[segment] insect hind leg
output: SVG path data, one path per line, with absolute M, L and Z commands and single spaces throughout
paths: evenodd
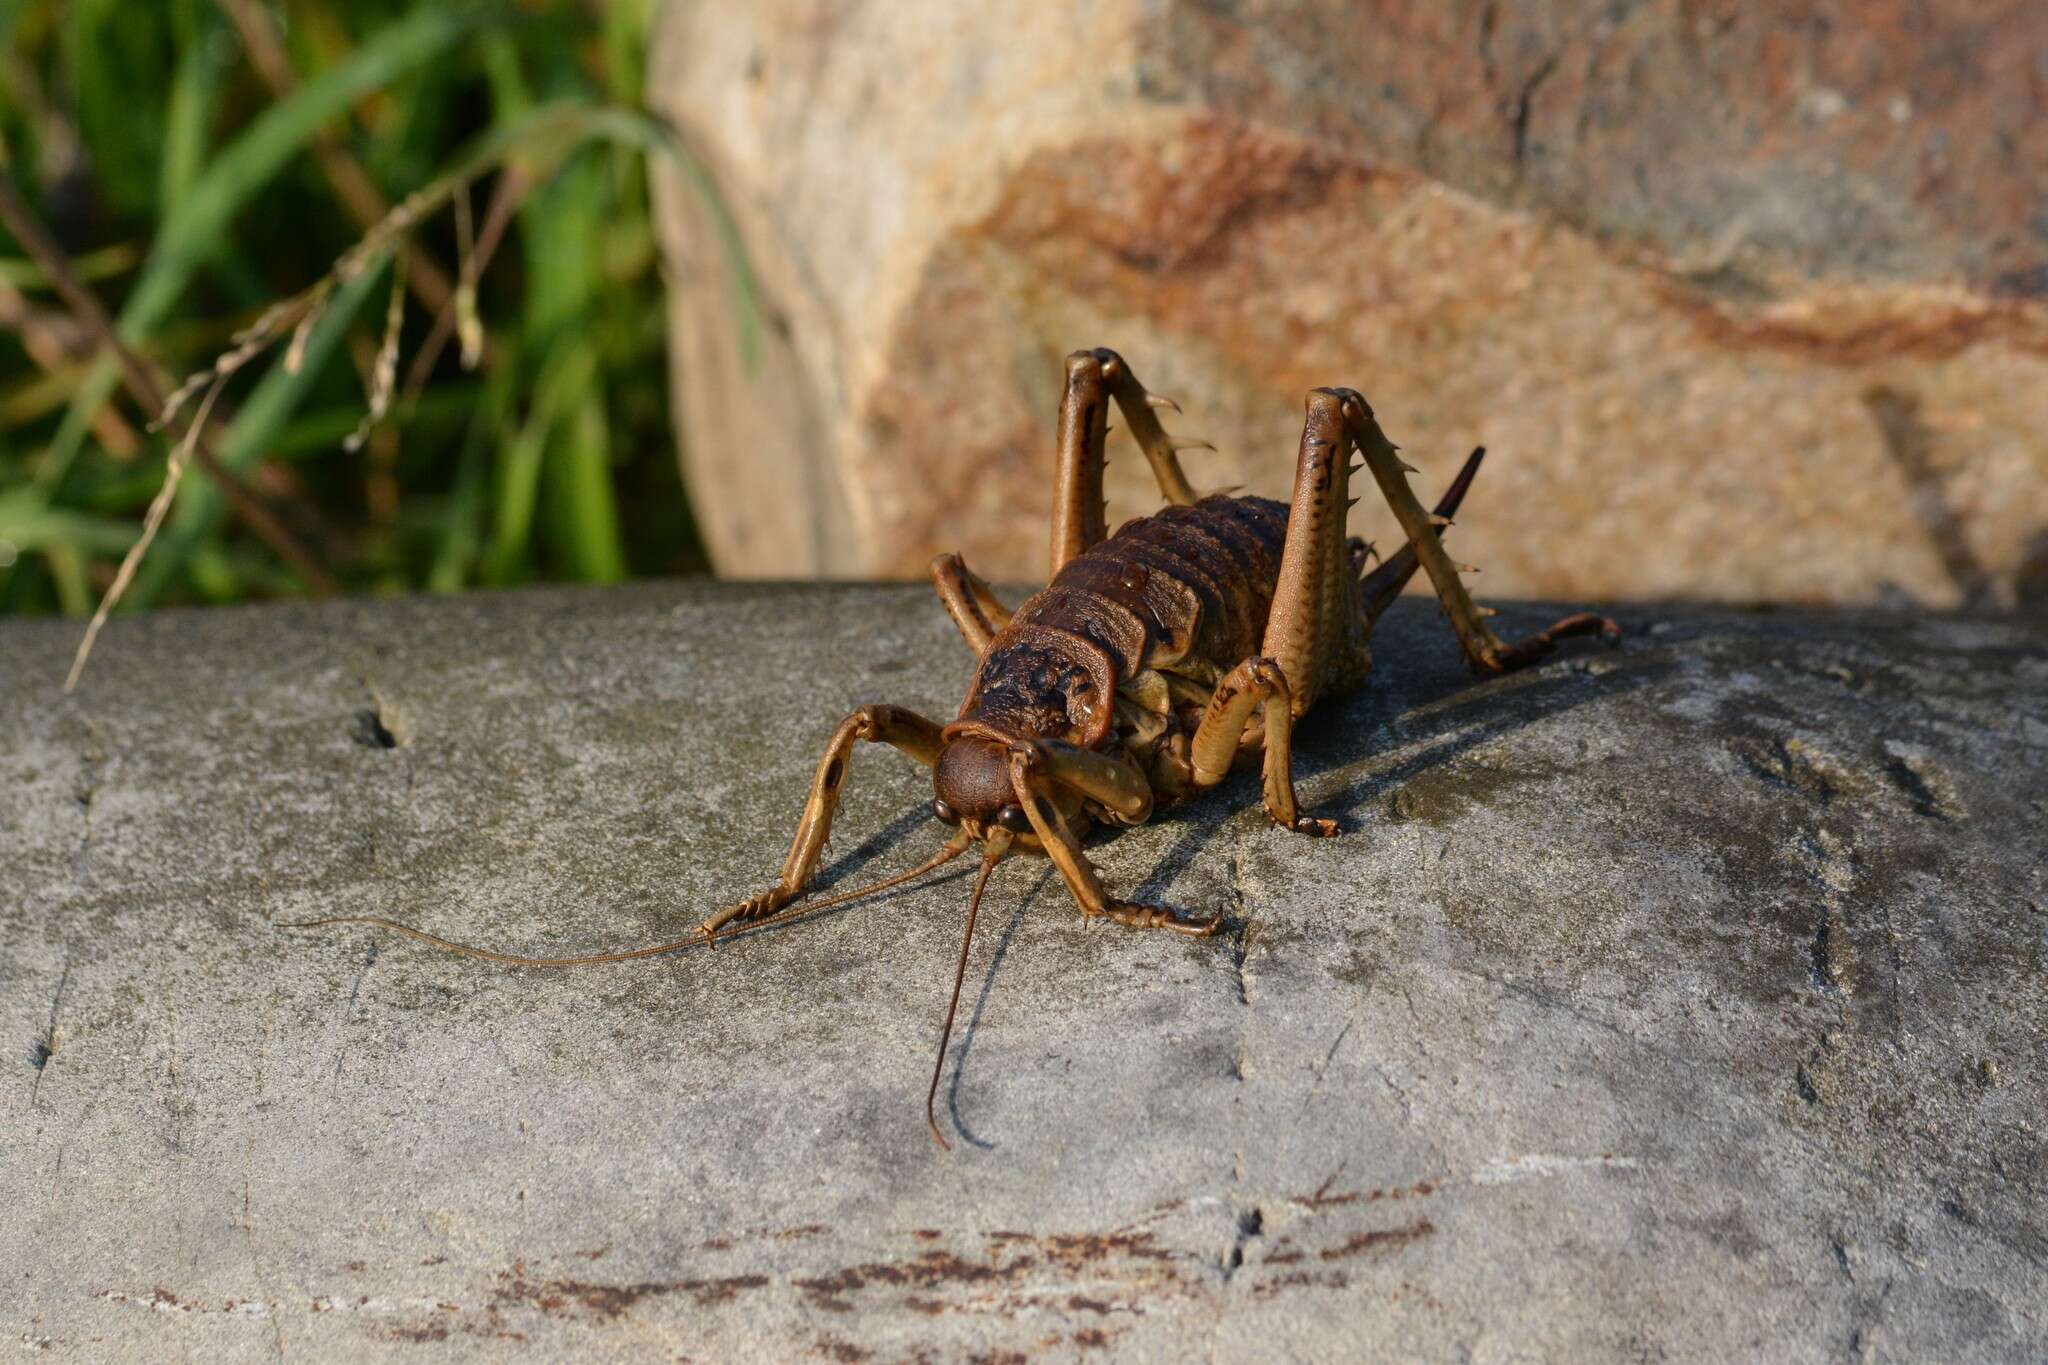
M 1344 389 L 1343 413 L 1348 434 L 1400 524 L 1409 544 L 1368 580 L 1364 593 L 1369 621 L 1385 608 L 1417 564 L 1429 577 L 1470 665 L 1478 672 L 1498 675 L 1548 656 L 1561 638 L 1597 634 L 1614 641 L 1620 637 L 1619 625 L 1593 613 L 1576 613 L 1535 634 L 1515 642 L 1502 641 L 1485 622 L 1496 612 L 1475 603 L 1458 575 L 1469 568 L 1449 559 L 1440 539 L 1484 452 L 1476 450 L 1436 513 L 1425 513 L 1405 478 L 1412 470 L 1401 461 L 1361 395 Z
M 1360 612 L 1355 549 L 1344 532 L 1348 510 L 1349 436 L 1343 409 L 1348 391 L 1318 388 L 1309 394 L 1279 569 L 1259 651 L 1285 678 L 1292 716 L 1303 714 L 1324 692 L 1344 690 L 1362 680 L 1369 666 L 1365 621 Z
M 1011 613 L 1000 601 L 986 582 L 968 568 L 962 556 L 955 552 L 937 556 L 931 563 L 930 574 L 941 601 L 965 640 L 978 656 L 985 653 L 993 637 L 1008 623 Z
M 1173 404 L 1148 393 L 1119 353 L 1104 347 L 1073 352 L 1065 361 L 1066 379 L 1058 422 L 1058 448 L 1049 573 L 1056 574 L 1068 562 L 1105 538 L 1108 533 L 1103 482 L 1109 405 L 1113 402 L 1152 468 L 1166 502 L 1175 505 L 1191 505 L 1199 499 L 1178 462 L 1179 450 L 1207 446 L 1206 442 L 1175 442 L 1162 427 L 1154 407 Z

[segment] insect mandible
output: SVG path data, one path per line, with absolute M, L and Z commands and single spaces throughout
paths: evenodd
M 1370 671 L 1370 630 L 1418 568 L 1427 574 L 1469 664 L 1493 675 L 1536 661 L 1570 635 L 1620 636 L 1612 620 L 1581 612 L 1512 644 L 1496 637 L 1441 542 L 1485 455 L 1475 449 L 1433 511 L 1426 511 L 1408 486 L 1407 467 L 1356 390 L 1320 387 L 1308 393 L 1291 503 L 1227 494 L 1197 495 L 1180 468 L 1178 450 L 1157 417 L 1172 401 L 1147 392 L 1117 352 L 1094 348 L 1069 355 L 1059 417 L 1049 585 L 1011 612 L 957 554 L 940 555 L 930 568 L 940 599 L 980 663 L 958 716 L 946 725 L 892 704 L 865 705 L 841 721 L 819 763 L 781 876 L 767 891 L 713 914 L 683 939 L 628 951 L 559 958 L 522 957 L 459 943 L 377 916 L 339 916 L 296 926 L 367 923 L 483 960 L 537 968 L 619 962 L 714 943 L 728 929 L 780 924 L 909 882 L 978 845 L 982 851 L 925 1111 L 933 1138 L 948 1149 L 933 1110 L 982 894 L 997 863 L 1020 850 L 1049 857 L 1084 917 L 1193 935 L 1214 935 L 1222 920 L 1114 898 L 1104 887 L 1079 842 L 1090 827 L 1139 825 L 1159 806 L 1218 785 L 1241 757 L 1261 764 L 1264 808 L 1276 826 L 1311 836 L 1336 835 L 1336 822 L 1301 813 L 1291 777 L 1290 736 L 1296 720 L 1322 697 L 1356 688 Z M 908 873 L 829 898 L 797 904 L 816 874 L 857 743 L 888 743 L 934 771 L 933 814 L 953 831 L 938 852 Z M 1150 464 L 1168 506 L 1108 533 L 1104 499 L 1105 445 L 1112 402 Z M 1406 544 L 1372 568 L 1371 546 L 1346 534 L 1349 476 L 1366 468 L 1398 520 Z

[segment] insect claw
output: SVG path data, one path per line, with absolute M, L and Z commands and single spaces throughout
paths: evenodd
M 1154 409 L 1169 409 L 1178 415 L 1182 413 L 1180 405 L 1174 400 L 1163 395 L 1147 393 L 1146 398 L 1147 405 Z

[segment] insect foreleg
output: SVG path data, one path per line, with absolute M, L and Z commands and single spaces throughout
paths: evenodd
M 1164 928 L 1195 936 L 1213 935 L 1221 925 L 1220 915 L 1191 920 L 1166 907 L 1111 900 L 1048 790 L 1049 780 L 1040 772 L 1035 772 L 1034 754 L 1020 750 L 1012 754 L 1011 779 L 1013 790 L 1043 848 L 1059 872 L 1084 918 L 1102 916 L 1129 927 Z
M 717 913 L 699 927 L 707 935 L 734 921 L 746 922 L 775 913 L 800 895 L 816 872 L 849 769 L 852 750 L 858 740 L 891 744 L 929 768 L 936 763 L 941 743 L 939 725 L 913 711 L 890 705 L 873 705 L 858 709 L 840 723 L 817 767 L 807 802 L 778 882 L 766 891 Z
M 1107 810 L 1117 822 L 1128 825 L 1142 824 L 1151 814 L 1154 799 L 1152 789 L 1144 774 L 1133 765 L 1101 753 L 1054 740 L 1038 741 L 1035 770 L 1048 780 L 1073 789 Z
M 985 653 L 990 641 L 1009 621 L 1011 612 L 1001 604 L 987 583 L 969 569 L 960 554 L 948 553 L 934 558 L 930 568 L 931 577 L 943 604 L 963 637 L 978 656 Z
M 1273 660 L 1256 656 L 1241 663 L 1219 682 L 1190 746 L 1194 785 L 1201 790 L 1221 783 L 1232 765 L 1255 707 L 1262 708 L 1264 729 L 1263 794 L 1265 807 L 1271 819 L 1283 828 L 1324 838 L 1338 833 L 1336 821 L 1300 815 L 1291 773 L 1291 731 L 1293 715 L 1288 679 Z

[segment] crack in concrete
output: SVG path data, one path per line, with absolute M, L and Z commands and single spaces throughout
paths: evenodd
M 81 771 L 79 781 L 73 792 L 73 798 L 80 812 L 82 823 L 80 842 L 72 860 L 74 877 L 83 873 L 95 838 L 95 804 L 101 784 L 100 775 L 107 761 L 105 742 L 97 724 L 88 716 L 82 716 L 81 721 L 87 732 L 88 744 L 82 748 L 79 757 Z
M 344 1029 L 353 1017 L 366 979 L 379 957 L 379 948 L 373 940 L 367 946 L 363 964 L 356 977 L 347 1003 L 343 1010 L 342 1022 Z M 344 1032 L 341 1046 L 337 1051 L 333 1076 L 340 1078 L 348 1049 L 347 1036 Z
M 1230 959 L 1237 1002 L 1245 1013 L 1240 1015 L 1237 1047 L 1232 1066 L 1232 1078 L 1242 1083 L 1245 1079 L 1249 1042 L 1249 1011 L 1253 1003 L 1248 961 L 1258 930 L 1258 920 L 1249 912 L 1242 882 L 1242 863 L 1239 854 L 1233 849 L 1228 858 L 1229 878 L 1236 931 L 1232 936 Z
M 1305 1110 L 1319 1092 L 1326 1072 L 1336 1053 L 1355 1025 L 1355 1015 L 1347 1014 L 1345 1023 L 1331 1043 L 1322 1060 L 1313 1070 L 1312 1083 L 1300 1107 Z
M 31 1108 L 38 1108 L 40 1087 L 59 1046 L 58 1031 L 59 1012 L 72 968 L 71 952 L 67 949 L 59 981 L 52 996 L 44 1032 L 40 1038 L 33 1040 L 27 1056 L 37 1073 L 32 1086 Z

